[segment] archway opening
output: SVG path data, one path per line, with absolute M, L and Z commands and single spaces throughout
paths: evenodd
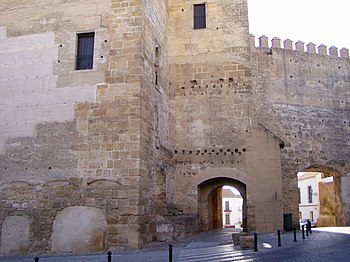
M 222 187 L 222 218 L 223 228 L 234 228 L 241 229 L 243 224 L 243 199 L 239 191 L 235 188 L 234 187 L 226 185 Z
M 237 227 L 247 232 L 246 185 L 238 180 L 223 177 L 221 178 L 216 178 L 205 181 L 198 186 L 199 197 L 198 202 L 200 226 L 201 231 L 207 231 L 217 229 Z
M 309 219 L 312 223 L 312 225 L 321 227 L 328 226 L 340 226 L 343 224 L 341 198 L 340 193 L 340 176 L 338 172 L 322 168 L 311 168 L 302 172 L 298 172 L 297 176 L 298 180 L 299 202 L 299 219 Z

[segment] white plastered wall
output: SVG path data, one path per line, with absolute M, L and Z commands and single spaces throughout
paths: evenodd
M 5 153 L 5 144 L 8 139 L 12 137 L 16 137 L 31 136 L 35 135 L 35 128 L 38 123 L 45 122 L 56 122 L 72 121 L 74 118 L 74 104 L 78 102 L 91 101 L 96 101 L 96 85 L 89 85 L 57 88 L 58 75 L 54 75 L 53 66 L 58 61 L 58 47 L 54 42 L 54 33 L 52 32 L 14 37 L 6 38 L 6 27 L 0 27 L 0 133 L 0 153 Z

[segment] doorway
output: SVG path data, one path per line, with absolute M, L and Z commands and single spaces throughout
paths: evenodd
M 240 193 L 236 188 L 229 186 L 226 185 L 222 187 L 222 200 L 223 228 L 242 228 L 243 220 L 243 199 Z
M 234 188 L 236 193 L 239 195 L 238 199 L 241 199 L 241 217 L 240 221 L 237 221 L 237 227 L 239 222 L 239 226 L 243 228 L 243 231 L 247 231 L 247 216 L 246 193 L 246 185 L 238 180 L 227 178 L 222 177 L 206 180 L 198 186 L 199 198 L 198 197 L 199 205 L 198 203 L 199 213 L 200 227 L 201 231 L 207 231 L 215 229 L 222 229 L 226 223 L 225 219 L 230 220 L 230 224 L 234 221 L 232 216 L 225 216 L 229 213 L 233 212 L 233 204 L 230 208 L 230 200 L 228 206 L 229 210 L 225 210 L 226 200 L 223 201 L 223 196 L 227 197 L 226 193 L 228 188 Z

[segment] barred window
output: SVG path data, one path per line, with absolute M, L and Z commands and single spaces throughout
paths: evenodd
M 94 45 L 94 38 L 95 34 L 93 33 L 85 33 L 81 34 L 78 34 L 77 37 L 78 46 L 77 47 L 76 66 L 76 70 L 80 70 L 91 69 L 93 68 Z
M 206 11 L 205 4 L 197 4 L 195 5 L 194 6 L 194 29 L 199 29 L 206 28 Z
M 230 214 L 225 214 L 225 223 L 226 225 L 230 225 Z
M 226 211 L 230 210 L 229 203 L 229 201 L 225 201 L 225 210 L 228 210 Z

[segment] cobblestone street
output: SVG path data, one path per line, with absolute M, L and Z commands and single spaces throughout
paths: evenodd
M 297 243 L 293 242 L 294 238 L 292 232 L 285 233 L 281 235 L 282 246 L 278 248 L 277 234 L 266 234 L 258 236 L 258 253 L 251 250 L 242 250 L 238 247 L 233 246 L 231 242 L 233 230 L 224 230 L 208 232 L 180 241 L 174 243 L 173 256 L 173 262 L 235 261 L 247 262 L 254 261 L 301 261 L 327 261 L 346 262 L 350 261 L 350 227 L 343 228 L 320 228 L 314 229 L 312 235 L 302 239 L 300 230 L 297 233 Z M 148 262 L 168 262 L 168 244 L 164 244 L 150 247 L 146 250 L 135 252 L 114 253 L 112 257 L 112 262 L 133 262 L 137 261 Z M 39 262 L 76 262 L 80 261 L 97 262 L 107 261 L 107 254 L 91 254 L 92 255 L 58 256 L 40 256 Z M 34 256 L 18 257 L 0 257 L 0 261 L 34 262 Z

